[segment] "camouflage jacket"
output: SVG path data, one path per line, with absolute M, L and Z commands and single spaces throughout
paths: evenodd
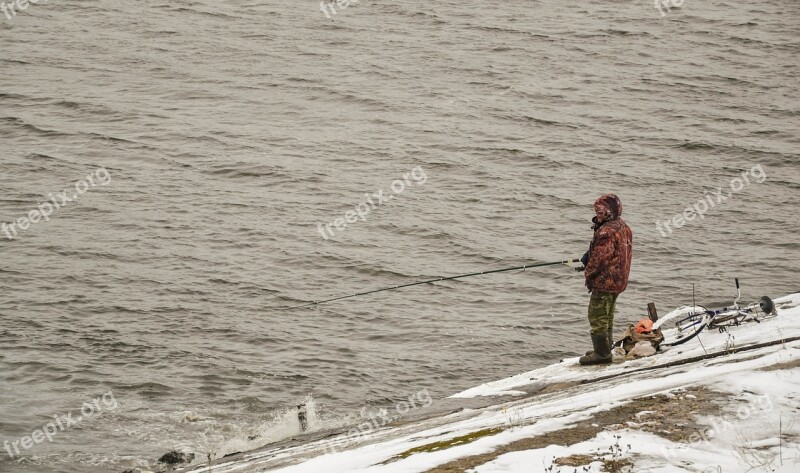
M 585 270 L 586 286 L 592 293 L 622 293 L 627 288 L 631 265 L 633 246 L 633 232 L 622 219 L 622 205 L 618 197 L 612 193 L 603 196 L 595 202 L 594 207 L 596 215 L 596 221 L 594 237 L 590 247 L 589 258 Z

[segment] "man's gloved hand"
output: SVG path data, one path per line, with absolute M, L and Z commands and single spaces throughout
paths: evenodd
M 590 251 L 588 251 L 581 257 L 580 261 L 582 265 L 583 266 L 574 268 L 576 272 L 581 272 L 585 270 L 585 268 L 588 263 L 590 255 Z

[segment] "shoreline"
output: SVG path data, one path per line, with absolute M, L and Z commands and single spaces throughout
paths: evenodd
M 523 471 L 521 466 L 544 460 L 544 471 L 620 471 L 717 471 L 746 471 L 759 461 L 792 471 L 800 460 L 800 427 L 790 422 L 798 417 L 798 401 L 786 393 L 800 393 L 800 306 L 782 311 L 779 318 L 734 328 L 736 344 L 731 348 L 731 334 L 708 332 L 700 344 L 674 348 L 650 357 L 598 368 L 577 366 L 575 359 L 472 388 L 440 402 L 411 418 L 392 423 L 333 453 L 321 451 L 321 446 L 342 438 L 341 433 L 319 432 L 211 462 L 212 466 L 196 466 L 179 472 L 280 471 L 290 473 L 325 472 L 423 472 L 427 473 Z M 769 344 L 766 337 L 779 331 L 784 342 Z M 765 425 L 777 422 L 778 428 L 769 431 L 758 430 Z M 744 408 L 760 415 L 739 416 Z M 726 431 L 712 428 L 718 425 L 728 426 Z M 743 431 L 753 438 L 740 437 Z

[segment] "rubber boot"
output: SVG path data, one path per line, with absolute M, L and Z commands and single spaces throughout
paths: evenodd
M 592 343 L 594 348 L 593 352 L 589 355 L 584 356 L 579 359 L 579 363 L 583 365 L 610 364 L 612 360 L 610 344 L 608 332 L 600 334 L 591 334 Z
M 609 328 L 608 332 L 609 344 L 611 350 L 613 350 L 614 345 L 613 330 L 612 328 Z M 585 353 L 585 356 L 591 355 L 594 351 L 595 350 L 590 350 Z

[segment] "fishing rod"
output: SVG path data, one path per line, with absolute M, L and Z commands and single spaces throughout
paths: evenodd
M 469 277 L 510 271 L 519 270 L 523 270 L 548 266 L 560 265 L 562 264 L 567 265 L 581 262 L 579 258 L 559 261 L 532 264 L 500 269 L 491 270 L 446 277 L 442 277 L 400 285 L 378 289 L 368 291 L 354 294 L 345 295 L 324 300 L 311 302 L 287 308 L 291 310 L 331 302 L 349 298 L 408 287 L 464 278 Z

